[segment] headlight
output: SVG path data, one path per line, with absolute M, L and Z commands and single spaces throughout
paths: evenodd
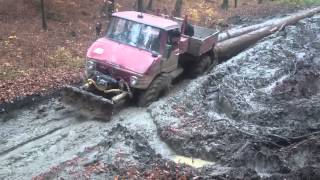
M 95 70 L 96 68 L 96 62 L 89 60 L 87 60 L 86 65 L 86 69 L 89 70 Z
M 133 86 L 137 85 L 138 83 L 138 77 L 134 76 L 131 76 L 130 79 L 130 85 Z
M 93 75 L 94 77 L 94 75 L 96 68 L 96 63 L 95 61 L 87 60 L 86 63 L 86 76 L 87 78 L 91 78 Z

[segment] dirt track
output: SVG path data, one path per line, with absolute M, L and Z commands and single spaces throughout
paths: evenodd
M 320 52 L 320 15 L 299 22 L 296 26 L 287 27 L 285 31 L 273 35 L 246 51 L 213 69 L 211 73 L 191 82 L 188 80 L 180 83 L 168 96 L 153 104 L 147 109 L 128 107 L 112 117 L 110 121 L 100 121 L 109 117 L 100 117 L 98 122 L 94 114 L 89 115 L 74 109 L 55 98 L 32 106 L 0 115 L 0 179 L 60 179 L 106 179 L 121 175 L 133 178 L 168 177 L 175 178 L 184 176 L 210 179 L 320 179 L 320 163 L 320 95 Z M 204 168 L 197 169 L 173 163 L 176 158 L 176 154 L 208 160 L 212 163 Z
M 162 165 L 162 158 L 174 160 L 175 154 L 165 143 L 161 141 L 157 133 L 157 129 L 149 113 L 144 108 L 127 107 L 112 117 L 103 117 L 88 113 L 88 111 L 81 112 L 62 102 L 60 98 L 52 98 L 41 103 L 5 114 L 1 115 L 0 128 L 1 143 L 0 152 L 0 177 L 7 179 L 29 179 L 32 177 L 41 179 L 43 177 L 51 179 L 58 177 L 81 178 L 94 177 L 94 173 L 86 167 L 96 167 L 98 163 L 108 164 L 116 166 L 114 172 L 108 170 L 109 174 L 105 174 L 98 177 L 103 179 L 105 177 L 109 178 L 118 175 L 127 175 L 127 167 L 138 168 L 144 168 L 148 169 L 149 162 L 155 162 L 154 167 Z M 101 172 L 107 171 L 102 167 Z

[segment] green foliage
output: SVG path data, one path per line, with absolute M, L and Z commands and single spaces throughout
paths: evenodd
M 280 0 L 281 3 L 291 5 L 301 6 L 306 5 L 318 5 L 320 4 L 320 0 Z
M 304 0 L 305 4 L 310 5 L 320 5 L 320 0 Z

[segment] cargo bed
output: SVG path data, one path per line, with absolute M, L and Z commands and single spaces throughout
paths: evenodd
M 211 51 L 215 43 L 217 42 L 219 31 L 212 29 L 207 28 L 194 25 L 193 24 L 194 30 L 194 36 L 190 37 L 189 38 L 189 44 L 187 52 L 188 53 L 198 57 L 199 56 L 208 52 Z

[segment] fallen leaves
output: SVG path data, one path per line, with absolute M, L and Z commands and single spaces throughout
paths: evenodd
M 92 164 L 89 165 L 85 167 L 84 173 L 83 173 L 85 178 L 90 179 L 91 175 L 94 174 L 104 173 L 107 172 L 108 169 L 106 165 L 103 163 L 99 161 L 99 162 Z
M 29 96 L 34 94 L 38 94 L 42 95 L 46 94 L 49 90 L 53 90 L 58 89 L 64 86 L 64 85 L 79 82 L 81 78 L 81 73 L 83 70 L 79 68 L 78 69 L 72 68 L 43 68 L 41 69 L 30 69 L 22 71 L 19 71 L 15 78 L 11 79 L 4 80 L 0 80 L 0 103 L 7 102 L 12 102 L 15 98 Z
M 13 35 L 12 35 L 7 38 L 11 40 L 14 39 L 18 39 L 17 36 Z

